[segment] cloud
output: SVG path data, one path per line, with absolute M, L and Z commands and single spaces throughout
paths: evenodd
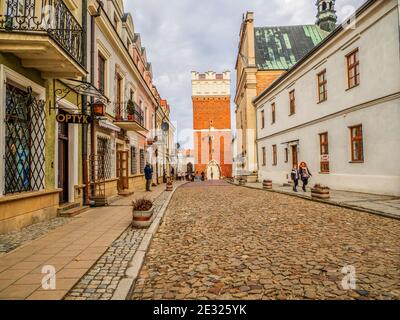
M 153 64 L 154 81 L 162 97 L 168 99 L 172 110 L 172 118 L 176 123 L 178 131 L 182 133 L 180 139 L 188 141 L 184 147 L 192 147 L 192 138 L 190 133 L 193 125 L 191 94 L 191 70 L 202 71 L 212 70 L 220 72 L 228 69 L 232 71 L 232 100 L 235 92 L 235 72 L 234 68 L 238 48 L 239 34 L 242 16 L 247 11 L 255 11 L 255 26 L 305 24 L 315 23 L 316 9 L 314 0 L 167 0 L 124 0 L 126 12 L 132 12 L 136 32 L 141 34 L 143 46 L 147 49 L 148 60 Z M 366 0 L 336 0 L 337 15 L 342 19 L 348 15 L 348 9 L 352 7 L 357 8 Z M 234 105 L 232 101 L 232 127 L 235 128 Z

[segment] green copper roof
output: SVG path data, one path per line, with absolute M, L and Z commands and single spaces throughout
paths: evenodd
M 285 70 L 289 69 L 309 52 L 326 37 L 329 33 L 321 29 L 316 25 L 305 25 L 303 26 L 266 27 L 261 27 L 255 28 L 255 42 L 256 62 L 258 69 L 269 70 Z

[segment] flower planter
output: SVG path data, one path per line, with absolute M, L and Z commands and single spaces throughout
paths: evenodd
M 173 191 L 173 184 L 171 183 L 172 184 L 167 184 L 166 187 L 166 191 Z
M 311 190 L 311 194 L 312 198 L 323 199 L 329 199 L 330 197 L 330 189 L 328 188 L 312 188 Z
M 132 225 L 137 228 L 147 228 L 151 225 L 154 211 L 154 205 L 150 210 L 146 211 L 139 211 L 133 210 L 133 214 Z
M 128 114 L 128 121 L 134 121 L 134 115 Z
M 272 180 L 264 180 L 263 183 L 263 189 L 271 190 L 272 188 Z
M 239 184 L 240 186 L 244 186 L 246 184 L 246 180 L 239 180 Z

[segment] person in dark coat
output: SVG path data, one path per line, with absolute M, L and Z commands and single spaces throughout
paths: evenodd
M 306 163 L 304 162 L 302 162 L 299 167 L 299 169 L 300 177 L 303 183 L 303 187 L 302 188 L 304 192 L 306 192 L 306 188 L 308 184 L 309 180 L 312 176 L 311 172 L 310 172 Z
M 145 168 L 144 170 L 146 182 L 146 191 L 149 191 L 150 193 L 151 189 L 150 189 L 152 182 L 152 178 L 153 170 L 150 165 L 151 164 L 147 163 Z
M 205 174 L 203 171 L 201 174 L 201 181 L 205 181 Z
M 293 191 L 296 192 L 298 192 L 297 189 L 300 178 L 299 168 L 298 170 L 297 166 L 294 166 L 291 172 L 291 178 L 294 183 Z

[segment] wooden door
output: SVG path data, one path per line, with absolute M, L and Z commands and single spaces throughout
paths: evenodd
M 292 157 L 292 167 L 298 166 L 298 149 L 297 145 L 293 145 L 292 147 L 291 145 Z
M 63 190 L 60 194 L 60 203 L 64 203 L 68 202 L 69 198 L 69 194 L 68 189 L 69 189 L 68 178 L 68 124 L 59 123 L 58 137 L 58 187 Z
M 127 151 L 118 151 L 117 154 L 117 168 L 118 188 L 120 190 L 124 190 L 129 189 L 129 174 L 128 170 L 129 156 L 129 152 Z

